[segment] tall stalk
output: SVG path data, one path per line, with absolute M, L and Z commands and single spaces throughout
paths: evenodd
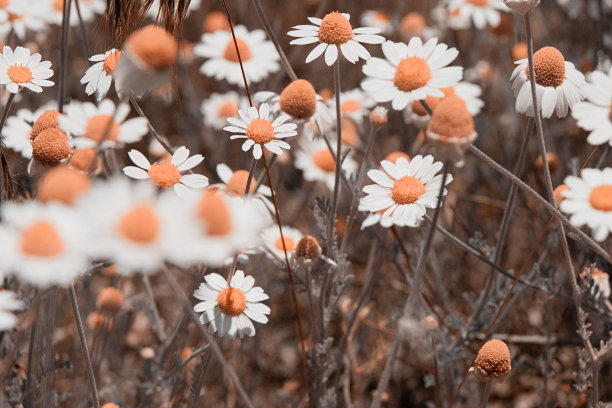
M 342 144 L 342 119 L 340 105 L 340 58 L 338 57 L 334 66 L 334 79 L 335 91 L 336 113 L 336 132 L 337 136 L 336 157 L 335 163 L 336 165 L 334 186 L 332 204 L 332 210 L 330 216 L 330 223 L 328 237 L 328 248 L 331 249 L 333 236 L 333 232 L 336 219 L 340 186 L 340 178 L 342 162 L 341 152 Z

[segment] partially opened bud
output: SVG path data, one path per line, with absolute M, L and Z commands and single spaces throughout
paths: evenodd
M 505 5 L 509 8 L 515 13 L 519 15 L 523 16 L 537 6 L 540 2 L 540 0 L 504 0 Z
M 388 110 L 385 108 L 381 106 L 377 106 L 371 111 L 370 115 L 370 119 L 373 124 L 382 125 L 386 124 L 388 120 Z
M 291 116 L 296 119 L 308 119 L 313 116 L 316 111 L 317 102 L 315 89 L 310 82 L 302 79 L 297 79 L 288 85 L 281 93 L 279 101 L 280 109 Z
M 486 342 L 479 351 L 475 360 L 474 367 L 474 371 L 478 378 L 485 380 L 492 380 L 497 382 L 501 382 L 507 376 L 511 369 L 510 353 L 508 347 L 503 341 L 497 339 L 493 339 Z
M 309 235 L 305 235 L 298 243 L 296 247 L 295 252 L 296 256 L 305 258 L 309 260 L 314 260 L 318 258 L 321 254 L 322 250 L 317 240 L 313 236 Z

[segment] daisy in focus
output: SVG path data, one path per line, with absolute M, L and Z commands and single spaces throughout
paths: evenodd
M 355 63 L 360 59 L 369 60 L 371 55 L 361 43 L 372 44 L 380 44 L 384 42 L 385 38 L 377 34 L 381 32 L 381 28 L 371 27 L 365 27 L 353 29 L 350 22 L 350 14 L 340 13 L 336 11 L 328 14 L 322 19 L 311 17 L 307 19 L 314 25 L 299 25 L 292 28 L 296 29 L 288 32 L 288 36 L 298 37 L 289 44 L 299 45 L 319 43 L 307 56 L 305 63 L 309 63 L 325 53 L 325 62 L 329 67 L 336 62 L 339 52 L 351 63 Z
M 127 166 L 123 168 L 123 172 L 128 176 L 135 179 L 149 179 L 155 186 L 165 189 L 173 188 L 177 195 L 182 198 L 186 198 L 190 194 L 192 189 L 201 189 L 208 186 L 208 177 L 198 174 L 181 174 L 199 165 L 204 160 L 203 156 L 199 154 L 189 157 L 190 151 L 184 146 L 180 146 L 173 154 L 170 160 L 165 160 L 151 164 L 141 152 L 133 149 L 128 153 L 129 157 L 136 166 Z
M 447 9 L 452 13 L 457 11 L 463 19 L 471 19 L 473 22 L 475 27 L 480 30 L 485 29 L 487 25 L 493 27 L 497 27 L 500 23 L 501 18 L 499 11 L 508 11 L 508 8 L 503 4 L 502 0 L 451 0 Z
M 209 331 L 215 333 L 222 337 L 234 338 L 238 334 L 242 339 L 245 334 L 251 337 L 255 335 L 255 328 L 251 320 L 264 324 L 268 321 L 267 315 L 271 312 L 270 308 L 261 302 L 270 298 L 264 292 L 262 288 L 254 286 L 255 281 L 253 277 L 244 275 L 243 270 L 236 270 L 229 284 L 221 275 L 214 273 L 209 274 L 204 277 L 205 281 L 194 293 L 194 297 L 202 301 L 194 306 L 194 311 L 202 314 L 199 321 L 203 324 L 209 324 Z
M 560 210 L 571 215 L 570 221 L 574 226 L 579 226 L 587 225 L 592 231 L 593 238 L 600 242 L 605 240 L 612 231 L 612 168 L 609 167 L 602 170 L 589 168 L 583 169 L 580 177 L 572 176 L 567 177 L 564 182 L 569 188 L 561 193 L 565 199 L 560 203 Z
M 243 77 L 235 45 L 231 33 L 224 30 L 219 30 L 212 33 L 202 35 L 201 42 L 194 47 L 193 52 L 198 56 L 208 59 L 200 68 L 200 72 L 206 76 L 213 77 L 217 80 L 225 80 L 231 84 L 244 87 Z M 272 73 L 278 72 L 280 68 L 278 54 L 271 41 L 265 41 L 265 34 L 263 30 L 254 30 L 249 32 L 244 26 L 240 25 L 234 28 L 239 51 L 248 83 L 256 83 L 266 78 Z
M 97 106 L 90 102 L 82 102 L 74 101 L 65 107 L 65 114 L 60 116 L 60 126 L 73 136 L 73 144 L 77 147 L 88 147 L 119 148 L 126 144 L 138 142 L 148 133 L 148 122 L 143 116 L 126 120 L 130 110 L 128 103 L 121 103 L 117 106 L 109 99 L 105 99 Z
M 17 318 L 12 312 L 23 310 L 25 306 L 22 301 L 19 300 L 14 292 L 6 290 L 0 290 L 0 332 L 10 330 L 17 324 Z
M 85 92 L 89 95 L 96 94 L 96 100 L 101 101 L 106 95 L 112 82 L 112 74 L 116 67 L 121 57 L 122 52 L 114 48 L 105 53 L 91 56 L 89 60 L 96 63 L 88 68 L 80 82 L 82 84 L 87 84 Z
M 437 206 L 438 196 L 441 186 L 443 175 L 435 175 L 443 166 L 441 162 L 434 162 L 434 158 L 430 155 L 425 157 L 418 155 L 409 162 L 403 157 L 398 158 L 395 164 L 385 160 L 381 162 L 384 171 L 373 169 L 366 174 L 375 184 L 364 186 L 363 190 L 367 195 L 360 200 L 359 208 L 363 211 L 375 212 L 384 210 L 381 219 L 381 225 L 386 227 L 393 225 L 415 227 L 419 226 L 426 212 L 426 208 L 433 208 Z M 452 175 L 448 174 L 446 178 L 445 186 L 452 182 Z M 444 188 L 443 195 L 448 194 Z
M 282 155 L 282 149 L 290 149 L 290 145 L 281 139 L 297 135 L 296 125 L 292 123 L 285 123 L 290 117 L 284 113 L 273 121 L 271 121 L 269 105 L 263 102 L 258 109 L 251 107 L 247 111 L 239 110 L 239 114 L 240 118 L 228 118 L 227 120 L 232 126 L 226 126 L 223 130 L 234 133 L 230 138 L 231 140 L 238 139 L 247 139 L 242 146 L 242 150 L 246 152 L 253 147 L 253 158 L 260 159 L 262 155 L 263 147 L 275 154 Z
M 606 74 L 600 71 L 593 71 L 589 77 L 590 82 L 582 89 L 588 101 L 579 102 L 572 106 L 572 115 L 576 119 L 579 126 L 586 130 L 591 132 L 587 138 L 587 142 L 592 145 L 598 145 L 606 143 L 612 145 L 612 66 Z
M 560 51 L 553 47 L 547 46 L 535 52 L 533 57 L 537 98 L 544 118 L 550 118 L 555 111 L 558 118 L 564 118 L 572 106 L 584 98 L 583 91 L 586 84 L 584 75 L 574 67 L 573 63 L 565 61 Z M 524 59 L 515 62 L 516 66 L 511 76 L 512 85 L 516 101 L 516 111 L 534 117 L 534 111 L 529 74 L 528 60 Z
M 379 28 L 381 34 L 389 34 L 393 31 L 393 27 L 391 22 L 391 18 L 389 14 L 383 11 L 379 10 L 367 10 L 362 13 L 360 21 L 362 25 L 369 27 Z
M 0 84 L 5 86 L 8 91 L 15 94 L 24 87 L 38 93 L 42 92 L 42 87 L 49 87 L 55 84 L 47 79 L 53 76 L 51 68 L 51 61 L 41 61 L 41 55 L 37 53 L 31 55 L 30 50 L 26 48 L 18 46 L 14 51 L 8 46 L 4 46 L 2 54 L 0 54 Z
M 244 97 L 233 91 L 230 91 L 224 94 L 212 93 L 209 98 L 202 102 L 200 110 L 204 118 L 204 123 L 216 130 L 221 130 L 226 124 L 229 117 L 237 118 L 239 109 L 248 109 L 248 100 Z
M 314 182 L 319 181 L 324 183 L 328 189 L 333 190 L 335 182 L 335 174 L 336 162 L 326 143 L 321 139 L 310 141 L 303 137 L 300 141 L 300 148 L 296 152 L 296 157 L 295 166 L 303 172 L 303 176 L 305 180 Z M 357 164 L 349 155 L 342 163 L 342 171 L 349 175 L 357 170 Z
M 402 110 L 414 100 L 423 100 L 429 95 L 436 97 L 445 97 L 441 88 L 446 88 L 454 85 L 462 79 L 463 68 L 458 66 L 447 67 L 458 55 L 457 49 L 453 48 L 449 49 L 445 43 L 437 44 L 437 38 L 433 38 L 423 44 L 419 37 L 413 37 L 408 44 L 387 41 L 381 46 L 386 59 L 372 58 L 363 67 L 363 73 L 370 78 L 362 82 L 362 88 L 368 92 L 377 102 L 392 102 L 393 109 Z
M 269 257 L 284 261 L 285 253 L 285 248 L 288 256 L 291 259 L 294 250 L 300 240 L 302 239 L 303 235 L 300 230 L 284 225 L 282 227 L 284 240 L 281 238 L 278 226 L 272 226 L 264 230 L 261 235 L 261 241 L 262 239 L 264 249 Z

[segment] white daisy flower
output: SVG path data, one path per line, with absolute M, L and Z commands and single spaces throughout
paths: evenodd
M 433 38 L 423 44 L 419 37 L 413 37 L 408 44 L 387 41 L 381 46 L 386 59 L 373 58 L 366 63 L 362 69 L 365 75 L 372 78 L 362 81 L 362 88 L 368 92 L 377 102 L 385 102 L 392 101 L 392 107 L 396 110 L 403 110 L 411 101 L 424 99 L 429 95 L 442 98 L 444 94 L 440 89 L 452 86 L 461 80 L 463 68 L 458 66 L 448 67 L 446 66 L 458 56 L 458 50 L 454 48 L 449 49 L 445 43 L 437 44 L 437 38 Z
M 499 11 L 509 11 L 507 7 L 503 4 L 502 0 L 451 0 L 448 7 L 449 11 L 452 12 L 458 11 L 461 17 L 465 19 L 472 19 L 475 27 L 480 30 L 485 29 L 487 25 L 493 27 L 497 27 L 500 23 L 501 18 Z
M 42 33 L 47 28 L 47 24 L 44 13 L 44 9 L 40 7 L 32 6 L 31 2 L 20 0 L 10 0 L 8 5 L 4 8 L 6 18 L 0 24 L 0 37 L 5 39 L 12 30 L 20 40 L 24 40 L 28 30 L 38 33 Z
M 384 43 L 384 37 L 377 35 L 382 30 L 374 27 L 365 27 L 353 29 L 350 23 L 350 15 L 345 13 L 333 12 L 326 15 L 323 19 L 308 16 L 308 20 L 314 25 L 300 25 L 293 27 L 295 31 L 289 31 L 287 35 L 298 38 L 289 43 L 293 45 L 319 43 L 307 56 L 306 63 L 313 61 L 325 52 L 325 62 L 329 67 L 336 62 L 339 51 L 350 63 L 356 63 L 359 59 L 370 60 L 370 53 L 359 43 L 376 44 Z
M 198 174 L 181 174 L 199 165 L 204 160 L 203 156 L 199 154 L 189 157 L 190 151 L 184 146 L 180 146 L 173 154 L 170 160 L 165 160 L 151 164 L 143 154 L 137 150 L 133 149 L 128 152 L 129 157 L 136 166 L 127 166 L 123 168 L 123 172 L 128 176 L 135 179 L 148 179 L 155 185 L 164 189 L 168 189 L 172 187 L 178 196 L 185 199 L 190 194 L 192 189 L 201 189 L 208 186 L 208 177 Z
M 38 129 L 44 129 L 48 127 L 57 127 L 57 117 L 60 114 L 52 109 L 58 105 L 54 102 L 50 102 L 41 107 L 34 112 L 24 108 L 17 111 L 16 115 L 8 117 L 5 125 L 2 131 L 2 140 L 6 147 L 10 148 L 19 153 L 26 159 L 32 158 L 32 138 L 36 136 L 41 131 Z M 45 112 L 48 112 L 37 126 L 36 123 Z M 55 116 L 55 122 L 48 116 Z M 33 127 L 38 127 L 35 131 Z
M 232 125 L 223 129 L 234 134 L 229 139 L 247 139 L 242 146 L 242 150 L 246 152 L 253 146 L 253 158 L 260 159 L 262 155 L 262 146 L 276 155 L 282 155 L 282 149 L 290 149 L 290 145 L 281 139 L 297 135 L 296 125 L 292 123 L 285 123 L 290 117 L 284 113 L 271 122 L 269 105 L 263 102 L 258 109 L 251 107 L 247 111 L 239 110 L 239 114 L 240 118 L 228 118 L 227 121 Z
M 347 117 L 354 121 L 358 125 L 362 124 L 364 116 L 369 115 L 370 109 L 375 103 L 368 94 L 358 88 L 354 89 L 340 94 L 340 109 L 343 117 Z M 329 109 L 335 120 L 335 101 L 329 100 Z
M 563 182 L 570 188 L 562 192 L 564 199 L 560 204 L 561 211 L 571 214 L 570 221 L 573 225 L 578 226 L 586 225 L 592 230 L 593 238 L 597 241 L 604 241 L 612 231 L 612 168 L 609 167 L 602 170 L 589 168 L 582 169 L 580 177 L 572 176 L 568 176 Z
M 11 272 L 20 280 L 38 287 L 45 287 L 55 285 L 65 285 L 86 272 L 88 264 L 83 245 L 90 240 L 89 231 L 78 213 L 61 204 L 51 203 L 43 205 L 35 201 L 29 201 L 24 203 L 16 204 L 7 201 L 2 207 L 2 218 L 4 222 L 0 227 L 0 257 L 4 272 Z
M 261 238 L 264 250 L 267 251 L 267 256 L 271 258 L 284 261 L 285 253 L 284 249 L 285 247 L 289 258 L 292 257 L 294 250 L 300 240 L 302 239 L 303 235 L 300 230 L 285 225 L 282 226 L 283 236 L 284 239 L 281 238 L 278 226 L 271 226 L 262 231 Z M 283 246 L 283 240 L 284 242 L 284 247 Z
M 200 68 L 201 73 L 217 80 L 224 79 L 230 83 L 244 88 L 243 78 L 238 56 L 231 32 L 220 30 L 212 33 L 202 34 L 201 42 L 194 46 L 193 52 L 198 56 L 208 59 Z M 278 54 L 272 42 L 265 40 L 265 33 L 261 30 L 248 31 L 245 26 L 239 25 L 234 28 L 239 51 L 243 64 L 246 77 L 249 84 L 258 82 L 268 77 L 269 74 L 277 72 L 280 68 Z
M 448 10 L 448 5 L 441 1 L 431 12 L 432 17 L 435 22 L 435 26 L 440 30 L 450 29 L 455 30 L 464 30 L 470 28 L 471 24 L 471 17 L 462 15 L 459 8 L 452 11 Z
M 220 183 L 211 185 L 211 187 L 218 188 L 226 192 L 227 194 L 241 197 L 245 195 L 246 187 L 248 180 L 249 172 L 245 170 L 239 170 L 233 171 L 228 166 L 223 163 L 219 163 L 216 168 L 217 174 L 223 183 Z M 275 211 L 272 203 L 267 197 L 271 197 L 271 191 L 269 187 L 261 184 L 258 189 L 258 185 L 255 177 L 252 177 L 249 189 L 249 194 L 253 194 L 256 188 L 258 193 L 254 195 L 263 205 L 262 211 Z M 254 204 L 258 202 L 255 200 Z
M 202 301 L 194 306 L 194 311 L 202 314 L 199 321 L 203 324 L 209 324 L 209 331 L 217 334 L 221 337 L 226 336 L 233 339 L 237 333 L 241 339 L 244 335 L 255 336 L 255 329 L 251 320 L 264 324 L 268 321 L 267 315 L 271 312 L 269 307 L 260 302 L 269 299 L 261 287 L 254 287 L 255 281 L 253 277 L 244 275 L 243 270 L 236 270 L 229 284 L 221 275 L 214 273 L 204 276 L 205 281 L 194 293 L 194 297 Z
M 14 292 L 6 290 L 0 290 L 0 331 L 4 331 L 11 330 L 17 323 L 17 317 L 11 312 L 23 310 L 25 306 L 22 301 L 19 300 Z
M 202 102 L 200 110 L 204 118 L 204 123 L 216 130 L 221 130 L 227 123 L 227 118 L 232 117 L 237 118 L 239 109 L 248 109 L 248 100 L 234 91 L 230 91 L 224 94 L 212 93 L 209 98 Z
M 121 57 L 122 52 L 114 48 L 105 53 L 91 56 L 89 60 L 96 63 L 88 68 L 80 82 L 82 84 L 86 84 L 86 93 L 89 95 L 96 94 L 96 100 L 101 101 L 106 95 L 112 82 L 112 74 L 116 67 Z
M 408 12 L 401 20 L 399 30 L 402 37 L 409 41 L 411 37 L 416 36 L 426 39 L 432 38 L 436 36 L 437 30 L 428 26 L 424 16 L 422 14 L 415 12 Z
M 436 208 L 443 175 L 435 175 L 443 166 L 441 162 L 434 162 L 434 158 L 430 155 L 425 157 L 418 155 L 409 162 L 403 157 L 398 158 L 395 164 L 385 160 L 381 162 L 384 171 L 373 169 L 367 172 L 368 177 L 376 183 L 362 188 L 367 195 L 360 200 L 360 210 L 374 212 L 385 210 L 381 219 L 391 219 L 381 223 L 384 227 L 392 225 L 415 227 L 420 225 L 427 208 Z M 448 174 L 446 180 L 446 185 L 452 181 L 452 175 Z M 443 196 L 448 192 L 444 188 Z
M 63 10 L 64 0 L 37 0 L 46 20 L 50 24 L 62 26 Z M 83 22 L 89 23 L 95 20 L 97 15 L 103 15 L 106 8 L 106 0 L 79 0 L 79 9 Z M 71 3 L 71 8 L 70 25 L 75 26 L 79 25 L 79 18 L 77 14 L 76 6 L 74 0 Z
M 379 28 L 381 34 L 390 34 L 393 30 L 393 26 L 391 22 L 391 18 L 389 14 L 381 10 L 367 10 L 362 13 L 360 21 L 362 25 L 369 27 Z
M 31 55 L 30 50 L 26 48 L 18 46 L 14 51 L 8 46 L 4 46 L 2 54 L 0 54 L 0 84 L 5 86 L 8 91 L 12 93 L 17 93 L 23 86 L 34 92 L 38 93 L 42 92 L 42 87 L 49 87 L 55 84 L 47 79 L 53 76 L 53 71 L 50 69 L 51 65 L 50 61 L 41 61 L 41 55 L 37 53 Z
M 558 118 L 566 117 L 569 109 L 576 103 L 584 99 L 583 90 L 586 84 L 584 75 L 574 67 L 573 63 L 565 61 L 563 55 L 556 48 L 548 46 L 542 48 L 535 53 L 533 57 L 537 98 L 544 118 L 550 118 L 555 111 Z M 518 65 L 514 70 L 511 77 L 512 85 L 516 101 L 516 111 L 534 117 L 534 111 L 529 76 L 528 60 L 524 59 L 514 62 Z
M 296 152 L 295 166 L 303 172 L 304 179 L 308 181 L 319 181 L 324 183 L 330 190 L 334 190 L 336 162 L 326 143 L 322 139 L 317 139 L 312 141 L 302 138 L 299 143 L 300 147 Z M 349 156 L 342 162 L 342 171 L 349 175 L 357 170 L 357 163 Z
M 593 71 L 589 77 L 590 82 L 582 89 L 588 101 L 579 102 L 572 106 L 572 114 L 580 127 L 591 132 L 587 138 L 587 142 L 592 145 L 599 145 L 605 143 L 609 143 L 612 147 L 612 66 L 606 74 L 600 71 Z
M 73 136 L 73 144 L 77 147 L 90 147 L 119 148 L 126 144 L 138 142 L 148 133 L 148 123 L 145 118 L 139 117 L 126 120 L 131 108 L 127 103 L 121 103 L 116 106 L 110 99 L 104 99 L 97 107 L 93 103 L 73 101 L 65 107 L 65 114 L 60 116 L 60 122 L 61 128 Z

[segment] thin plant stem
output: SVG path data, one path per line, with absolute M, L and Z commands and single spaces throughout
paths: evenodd
M 154 295 L 150 281 L 147 275 L 142 275 L 144 285 L 151 308 L 153 312 L 154 322 L 154 328 L 160 340 L 164 343 L 166 336 L 164 329 L 164 324 L 159 313 L 155 300 Z
M 140 117 L 147 119 L 147 123 L 150 131 L 155 138 L 171 156 L 174 152 L 166 139 L 159 134 L 152 125 L 150 121 L 147 117 L 134 96 L 130 93 L 129 100 L 130 102 Z
M 406 259 L 406 263 L 410 269 L 410 261 L 411 257 L 406 248 L 394 224 L 393 226 L 392 224 L 391 228 L 390 228 L 394 237 L 398 243 L 400 249 Z
M 256 161 L 254 157 L 253 157 L 250 164 L 248 176 L 244 194 L 246 198 L 249 193 L 252 182 L 253 176 L 254 176 L 254 172 L 256 165 Z
M 82 16 L 80 8 L 80 0 L 74 0 L 78 17 L 80 30 L 85 53 L 89 63 L 91 66 L 93 62 L 89 60 L 92 54 L 91 50 L 90 50 L 88 38 L 86 28 Z
M 342 119 L 340 105 L 340 58 L 338 57 L 334 66 L 334 79 L 335 91 L 336 113 L 336 130 L 337 140 L 335 164 L 336 164 L 335 173 L 335 177 L 332 204 L 332 210 L 330 215 L 331 219 L 330 219 L 328 247 L 331 249 L 333 234 L 337 211 L 340 186 L 340 176 L 342 163 L 341 163 L 342 133 Z
M 480 408 L 485 408 L 487 407 L 491 389 L 492 382 L 491 380 L 487 380 L 484 387 L 483 394 L 481 399 Z
M 90 385 L 90 390 L 92 394 L 93 403 L 95 408 L 100 408 L 100 403 L 95 378 L 86 340 L 83 324 L 79 310 L 74 283 L 71 283 L 69 288 L 71 303 L 73 311 L 81 345 L 81 348 L 85 361 L 86 370 Z
M 226 0 L 222 0 L 226 13 L 234 44 L 238 59 L 244 83 L 245 83 L 245 88 L 249 102 L 250 106 L 253 106 L 252 100 L 243 64 L 243 62 L 238 45 L 230 15 Z
M 271 179 L 266 157 L 264 152 L 262 157 L 268 183 L 271 193 L 271 198 L 275 211 L 275 216 L 277 223 L 282 244 L 289 281 L 293 303 L 296 314 L 296 319 L 298 327 L 304 366 L 307 364 L 307 355 L 304 335 L 302 325 L 300 312 L 294 285 L 293 275 L 283 234 L 280 216 Z
M 390 378 L 393 365 L 397 357 L 403 338 L 401 330 L 397 335 L 393 344 L 391 352 L 387 360 L 384 368 L 379 380 L 376 391 L 375 395 L 370 405 L 370 408 L 379 408 L 381 404 L 382 398 L 388 384 Z
M 35 304 L 32 305 L 31 309 L 37 311 L 37 315 L 32 324 L 30 335 L 28 350 L 27 374 L 26 385 L 26 391 L 25 406 L 29 407 L 34 405 L 33 396 L 34 389 L 33 388 L 33 369 L 34 361 L 33 356 L 35 343 L 37 336 L 38 313 L 39 303 L 40 305 L 39 297 L 35 293 L 34 298 Z
M 8 164 L 4 152 L 5 147 L 4 142 L 0 139 L 0 166 L 2 173 L 2 184 L 6 194 L 8 200 L 12 200 L 14 197 L 14 192 L 12 184 L 12 178 Z M 7 119 L 11 107 L 15 98 L 16 94 L 11 92 L 5 105 L 2 110 L 2 115 L 0 119 L 0 134 L 1 134 Z
M 58 109 L 59 114 L 63 113 L 63 109 L 65 100 L 65 91 L 67 67 L 68 47 L 68 38 L 72 0 L 63 1 L 63 9 L 61 33 L 60 68 L 60 81 L 59 86 Z

